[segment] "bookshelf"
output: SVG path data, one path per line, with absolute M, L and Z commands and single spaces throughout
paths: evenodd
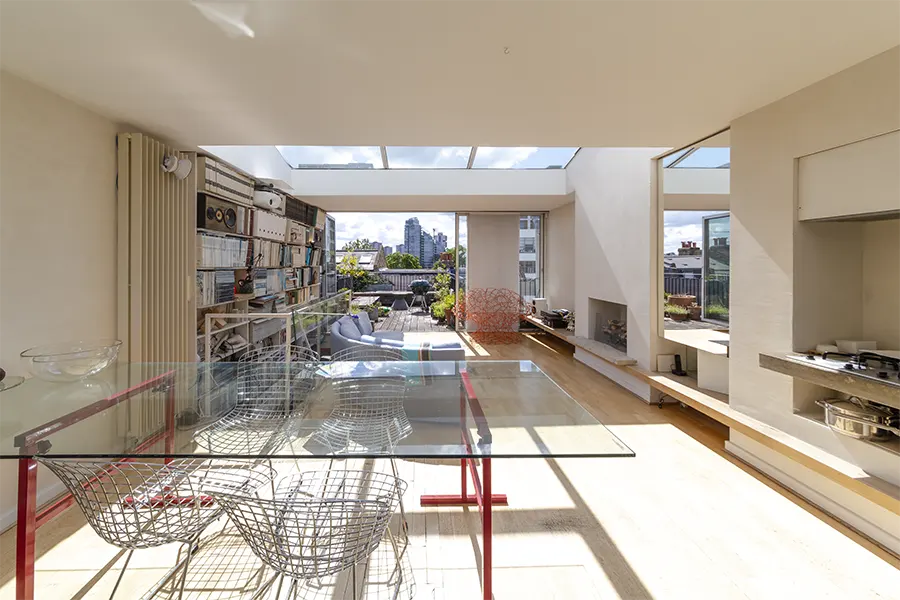
M 200 153 L 197 162 L 197 207 L 196 238 L 196 355 L 200 361 L 205 354 L 206 314 L 247 314 L 249 318 L 236 320 L 210 317 L 212 362 L 235 361 L 248 349 L 284 343 L 284 329 L 281 319 L 249 319 L 253 313 L 283 313 L 320 300 L 326 251 L 325 236 L 327 213 L 263 182 L 212 155 Z M 282 202 L 280 211 L 253 205 L 254 191 L 262 189 L 277 193 Z

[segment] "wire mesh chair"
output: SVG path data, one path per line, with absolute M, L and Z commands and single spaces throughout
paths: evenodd
M 284 345 L 250 350 L 239 361 L 237 369 L 237 392 L 235 404 L 228 412 L 194 434 L 194 440 L 197 445 L 213 454 L 266 455 L 274 453 L 288 442 L 287 428 L 290 420 L 305 414 L 310 394 L 315 387 L 319 356 L 307 347 L 291 346 L 287 355 Z
M 333 362 L 345 361 L 360 362 L 377 362 L 402 361 L 402 351 L 398 348 L 387 347 L 364 344 L 350 346 L 333 353 L 331 358 Z
M 210 495 L 211 491 L 238 493 L 251 493 L 260 486 L 271 481 L 274 472 L 268 468 L 240 461 L 211 462 L 195 459 L 182 459 L 168 464 L 129 462 L 110 463 L 100 460 L 53 459 L 40 457 L 36 459 L 57 476 L 72 495 L 91 527 L 106 542 L 129 551 L 110 598 L 114 596 L 134 551 L 178 542 L 186 546 L 187 554 L 179 588 L 179 599 L 183 594 L 192 548 L 205 528 L 220 516 L 222 509 Z M 176 565 L 181 562 L 181 547 Z
M 412 433 L 412 427 L 404 407 L 406 392 L 405 380 L 398 377 L 372 377 L 335 378 L 330 381 L 334 394 L 334 404 L 331 412 L 312 437 L 327 446 L 333 455 L 349 454 L 360 451 L 388 455 L 388 460 L 394 477 L 400 477 L 396 462 L 391 452 L 400 441 Z M 408 523 L 401 494 L 397 499 L 400 511 L 400 523 L 405 552 L 408 542 Z M 328 468 L 333 467 L 333 458 Z
M 356 564 L 366 560 L 375 551 L 384 536 L 388 536 L 398 563 L 393 575 L 402 579 L 400 552 L 388 525 L 406 485 L 404 481 L 390 475 L 369 471 L 332 471 L 328 470 L 293 474 L 279 481 L 272 499 L 265 499 L 258 496 L 214 489 L 208 491 L 223 508 L 255 554 L 278 574 L 279 582 L 275 597 L 279 597 L 284 577 L 291 579 L 290 595 L 298 581 L 315 580 L 350 569 L 356 598 Z M 257 598 L 271 586 L 271 581 L 253 596 Z
M 237 366 L 237 403 L 234 410 L 241 416 L 251 419 L 264 419 L 283 418 L 303 415 L 309 396 L 316 384 L 316 374 L 319 358 L 318 354 L 309 348 L 298 346 L 274 346 L 248 351 L 242 356 Z

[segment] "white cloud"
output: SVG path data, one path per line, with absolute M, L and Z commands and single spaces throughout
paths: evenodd
M 664 211 L 664 253 L 676 252 L 682 241 L 693 241 L 700 245 L 702 241 L 702 218 L 707 215 L 716 214 L 722 211 Z

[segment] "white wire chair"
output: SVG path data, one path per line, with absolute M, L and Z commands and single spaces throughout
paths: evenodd
M 290 594 L 299 581 L 312 580 L 351 570 L 354 599 L 356 595 L 356 565 L 368 559 L 386 534 L 398 561 L 392 577 L 402 578 L 400 553 L 388 525 L 406 485 L 404 481 L 390 475 L 369 471 L 333 471 L 328 470 L 293 474 L 279 481 L 272 499 L 213 488 L 209 492 L 224 509 L 247 543 L 260 560 L 276 572 L 279 580 L 276 597 L 280 597 L 284 577 L 291 579 Z M 275 580 L 270 580 L 253 598 L 259 598 Z
M 237 368 L 237 402 L 235 409 L 239 416 L 251 419 L 269 419 L 302 416 L 306 409 L 308 399 L 317 382 L 316 375 L 319 358 L 318 354 L 309 348 L 300 346 L 273 346 L 248 351 L 240 359 Z
M 212 462 L 196 459 L 182 459 L 165 464 L 159 463 L 123 462 L 111 463 L 102 460 L 58 459 L 38 457 L 37 461 L 44 465 L 58 477 L 72 495 L 91 527 L 106 542 L 129 551 L 110 597 L 114 596 L 134 551 L 175 542 L 183 543 L 187 551 L 178 597 L 182 597 L 193 547 L 206 527 L 220 516 L 222 509 L 209 492 L 251 493 L 261 485 L 269 483 L 274 475 L 270 468 L 241 461 Z M 172 574 L 177 570 L 183 548 L 179 548 L 178 559 Z
M 336 378 L 331 380 L 331 386 L 334 393 L 334 403 L 331 413 L 314 433 L 313 438 L 328 447 L 332 455 L 351 454 L 360 451 L 386 455 L 394 477 L 400 477 L 396 462 L 391 452 L 400 441 L 412 433 L 412 427 L 404 407 L 406 388 L 404 380 L 398 377 L 373 377 Z M 403 552 L 407 547 L 409 526 L 401 493 L 397 500 L 400 511 L 400 524 L 403 542 Z M 329 469 L 335 463 L 333 457 Z
M 308 406 L 309 397 L 316 385 L 316 372 L 318 368 L 318 354 L 306 347 L 290 346 L 287 353 L 284 346 L 274 346 L 247 351 L 237 364 L 237 392 L 234 406 L 228 412 L 194 434 L 195 443 L 212 454 L 261 456 L 273 454 L 289 441 L 288 426 L 291 420 L 303 416 Z

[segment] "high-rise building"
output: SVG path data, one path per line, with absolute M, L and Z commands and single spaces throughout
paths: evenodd
M 434 237 L 430 233 L 423 231 L 422 234 L 422 238 L 420 262 L 423 268 L 431 268 L 435 261 L 435 242 Z
M 406 252 L 406 248 L 405 244 L 398 244 L 396 248 L 396 252 L 399 254 L 402 254 Z
M 378 250 L 383 248 L 384 247 L 382 243 L 377 241 L 373 241 L 375 242 L 371 242 L 371 246 L 374 250 Z
M 442 254 L 447 251 L 447 247 L 448 237 L 444 233 L 440 232 L 436 232 L 435 237 L 435 253 L 437 258 Z
M 417 217 L 414 217 L 406 220 L 404 230 L 404 244 L 406 252 L 422 260 L 422 229 Z
M 383 248 L 385 257 L 393 253 L 393 249 L 392 246 L 384 246 Z

